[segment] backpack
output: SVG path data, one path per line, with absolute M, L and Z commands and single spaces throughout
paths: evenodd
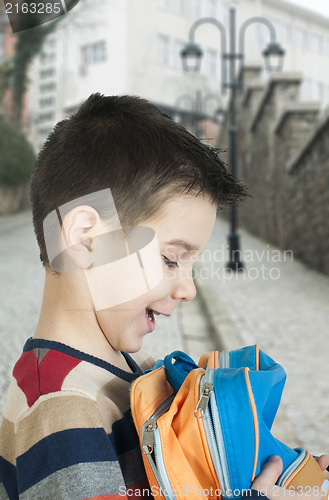
M 198 365 L 184 352 L 176 351 L 167 356 L 133 383 L 131 393 L 131 406 L 133 418 L 138 433 L 145 468 L 153 495 L 170 500 L 181 498 L 219 499 L 224 498 L 240 498 L 250 487 L 253 480 L 260 472 L 263 465 L 270 455 L 279 455 L 283 462 L 283 471 L 276 484 L 286 488 L 310 487 L 317 486 L 327 492 L 329 484 L 316 460 L 303 448 L 292 449 L 271 435 L 271 428 L 279 406 L 286 377 L 284 369 L 255 345 L 232 351 L 206 353 L 201 357 Z

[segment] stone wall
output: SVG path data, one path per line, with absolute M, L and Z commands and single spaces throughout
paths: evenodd
M 319 104 L 314 102 L 298 102 L 298 92 L 301 81 L 301 75 L 296 73 L 273 74 L 266 85 L 258 80 L 260 68 L 255 67 L 244 70 L 244 91 L 240 92 L 237 99 L 238 153 L 237 177 L 247 186 L 251 197 L 238 210 L 238 220 L 241 225 L 270 243 L 294 251 L 294 256 L 322 272 L 329 274 L 329 112 L 319 116 Z M 229 149 L 229 129 L 230 125 L 228 117 L 222 131 L 219 142 L 219 147 Z M 226 209 L 222 214 L 227 218 L 230 214 Z M 224 159 L 228 162 L 227 153 Z

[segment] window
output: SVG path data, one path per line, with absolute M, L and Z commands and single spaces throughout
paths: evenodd
M 46 50 L 54 49 L 56 45 L 56 40 L 54 39 L 49 39 L 45 41 L 43 45 L 43 48 Z
M 201 4 L 200 0 L 190 0 L 190 10 L 191 18 L 194 19 L 201 17 Z
M 325 91 L 323 83 L 312 80 L 304 80 L 300 88 L 300 96 L 304 101 L 307 100 L 311 100 L 322 101 L 325 97 Z
M 276 37 L 278 42 L 280 43 L 285 42 L 289 42 L 291 37 L 291 30 L 290 25 L 280 21 L 273 20 L 272 22 L 273 22 L 276 32 Z
M 318 95 L 317 101 L 318 100 L 323 101 L 325 96 L 325 92 L 324 85 L 322 82 L 317 82 L 316 91 Z
M 54 63 L 56 59 L 56 54 L 54 53 L 42 53 L 40 56 L 40 61 L 41 65 L 45 65 Z
M 325 91 L 324 104 L 327 105 L 328 105 L 329 101 L 329 86 L 327 86 L 325 87 Z
M 40 99 L 39 104 L 40 108 L 42 109 L 53 106 L 55 102 L 54 98 L 53 97 L 49 97 L 49 98 Z
M 223 21 L 224 26 L 229 26 L 230 20 L 230 9 L 229 5 L 225 3 L 222 7 L 222 11 Z
M 311 50 L 314 52 L 318 53 L 322 52 L 322 37 L 321 37 L 318 35 L 313 34 L 311 37 Z
M 174 45 L 174 66 L 179 69 L 182 70 L 182 59 L 180 54 L 185 45 L 185 43 L 179 40 L 175 40 Z
M 169 63 L 169 37 L 164 35 L 158 35 L 158 44 L 157 42 L 158 48 L 158 62 L 163 65 L 168 65 Z
M 53 120 L 54 118 L 54 114 L 52 113 L 42 113 L 44 114 L 39 114 L 38 119 L 38 123 L 40 124 L 48 122 Z
M 216 78 L 217 74 L 217 55 L 216 51 L 211 49 L 207 49 L 205 52 L 204 57 L 204 65 L 205 73 L 208 77 L 212 78 Z
M 103 62 L 107 59 L 107 50 L 106 41 L 100 41 L 95 43 L 89 44 L 82 47 L 82 59 L 84 64 L 88 65 Z
M 296 43 L 299 47 L 303 49 L 307 49 L 308 47 L 308 41 L 307 32 L 303 29 L 297 28 L 295 34 Z
M 40 85 L 40 91 L 41 93 L 45 93 L 50 92 L 55 90 L 56 86 L 54 82 L 49 83 Z
M 311 93 L 312 95 L 311 81 L 306 79 L 305 81 L 304 79 L 300 87 L 300 96 L 302 100 L 308 100 L 312 99 Z
M 38 135 L 39 139 L 46 139 L 50 131 L 50 129 L 48 128 L 42 128 L 38 129 Z
M 158 0 L 158 8 L 166 10 L 169 10 L 169 0 Z
M 261 51 L 268 45 L 269 39 L 269 35 L 268 30 L 264 25 L 259 23 L 255 23 L 254 27 L 256 39 L 257 40 L 260 51 Z
M 50 69 L 42 70 L 40 72 L 40 78 L 43 79 L 44 79 L 55 76 L 55 69 L 53 68 L 48 68 Z
M 217 18 L 217 0 L 206 0 L 205 3 L 205 16 L 209 17 L 213 17 Z
M 174 0 L 174 12 L 178 14 L 179 15 L 184 15 L 185 9 L 185 0 Z

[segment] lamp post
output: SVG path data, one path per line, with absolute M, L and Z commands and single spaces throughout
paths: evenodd
M 174 120 L 178 122 L 180 118 L 180 114 L 186 111 L 181 108 L 181 104 L 185 101 L 189 101 L 191 110 L 191 115 L 195 114 L 194 115 L 196 120 L 205 119 L 211 119 L 218 122 L 222 122 L 225 115 L 225 111 L 221 97 L 217 94 L 213 93 L 207 93 L 203 96 L 200 90 L 197 90 L 194 98 L 192 94 L 186 93 L 182 94 L 178 96 L 175 102 L 174 109 Z M 214 100 L 217 105 L 212 118 L 207 112 L 207 104 L 210 100 Z
M 196 71 L 200 70 L 201 58 L 203 54 L 201 49 L 195 41 L 195 32 L 202 24 L 211 24 L 216 26 L 220 32 L 221 42 L 221 62 L 222 92 L 226 93 L 226 89 L 230 89 L 230 125 L 229 129 L 230 139 L 230 161 L 231 175 L 236 178 L 237 170 L 237 135 L 236 112 L 236 94 L 237 90 L 242 88 L 243 81 L 237 79 L 236 65 L 236 61 L 240 62 L 239 68 L 242 67 L 244 59 L 244 44 L 245 32 L 249 25 L 256 23 L 261 23 L 268 27 L 270 37 L 270 41 L 263 53 L 268 71 L 281 71 L 283 63 L 283 57 L 285 52 L 277 42 L 275 29 L 272 23 L 264 17 L 259 16 L 255 16 L 248 19 L 241 25 L 239 33 L 239 52 L 236 51 L 236 25 L 235 8 L 230 8 L 229 17 L 229 50 L 227 53 L 226 44 L 226 40 L 227 36 L 226 29 L 222 23 L 214 18 L 208 17 L 202 18 L 194 22 L 189 31 L 189 43 L 181 50 L 181 55 L 183 63 L 183 67 L 185 71 Z M 240 258 L 240 247 L 239 236 L 237 232 L 237 207 L 234 201 L 231 206 L 230 227 L 230 234 L 228 235 L 229 253 L 229 260 L 226 267 L 234 271 L 239 271 L 243 269 L 244 265 Z
M 176 98 L 174 109 L 175 109 L 174 113 L 174 117 L 175 121 L 179 122 L 182 112 L 183 114 L 183 110 L 180 105 L 185 101 L 189 101 L 190 105 L 191 126 L 193 130 L 195 128 L 192 127 L 193 119 L 193 114 L 197 118 L 200 112 L 200 92 L 198 89 L 194 98 L 192 94 L 186 93 L 181 95 Z M 197 129 L 193 132 L 197 137 Z
M 214 117 L 218 122 L 222 123 L 224 116 L 225 118 L 226 111 L 223 105 L 223 102 L 221 98 L 218 94 L 213 93 L 209 93 L 205 94 L 203 101 L 204 101 L 205 107 L 205 113 L 207 117 L 207 105 L 208 101 L 213 100 L 217 103 L 217 107 L 214 112 Z

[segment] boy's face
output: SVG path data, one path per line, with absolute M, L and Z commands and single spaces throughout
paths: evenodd
M 211 203 L 208 196 L 202 194 L 196 197 L 192 195 L 181 195 L 170 198 L 159 213 L 152 218 L 143 221 L 142 225 L 152 228 L 155 232 L 158 240 L 161 255 L 163 271 L 163 277 L 160 283 L 149 291 L 134 299 L 113 307 L 95 311 L 98 323 L 111 346 L 116 350 L 127 352 L 135 352 L 141 349 L 144 335 L 154 330 L 157 315 L 153 313 L 155 320 L 149 319 L 147 309 L 169 316 L 180 302 L 191 300 L 195 297 L 196 291 L 192 277 L 192 265 L 205 248 L 213 229 L 216 216 L 216 205 Z

